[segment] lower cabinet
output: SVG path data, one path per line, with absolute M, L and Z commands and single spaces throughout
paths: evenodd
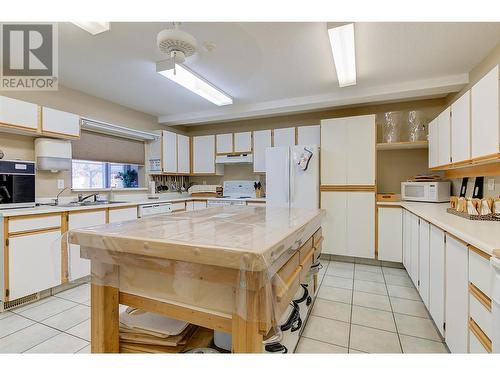
M 14 300 L 61 284 L 61 228 L 55 230 L 32 234 L 12 236 L 9 240 L 9 255 L 8 260 L 9 300 Z
M 375 258 L 375 194 L 371 192 L 349 192 L 321 192 L 321 208 L 326 209 L 326 216 L 323 222 L 323 231 L 325 239 L 323 248 L 325 253 L 332 254 L 368 258 Z
M 430 279 L 429 273 L 430 269 L 429 236 L 430 228 L 430 224 L 426 221 L 420 218 L 419 221 L 419 260 L 418 275 L 419 273 L 418 282 L 418 289 L 423 302 L 429 310 L 429 297 L 430 287 L 429 283 Z
M 444 328 L 445 310 L 445 232 L 433 225 L 430 225 L 429 234 L 429 301 L 428 310 L 438 329 L 442 336 L 445 336 Z
M 445 273 L 446 277 L 445 290 L 445 320 L 446 324 L 445 337 L 447 345 L 452 353 L 467 353 L 468 349 L 468 322 L 469 312 L 468 306 L 469 302 L 468 281 L 468 250 L 467 245 L 451 236 L 446 234 L 446 260 Z
M 383 261 L 402 262 L 403 224 L 403 210 L 401 207 L 391 206 L 380 206 L 377 208 L 378 216 L 378 259 Z
M 108 222 L 111 223 L 137 219 L 137 206 L 132 206 L 134 207 L 111 208 L 109 209 Z
M 411 212 L 405 210 L 403 221 L 403 263 L 414 285 L 418 288 L 419 266 L 419 218 Z
M 69 212 L 68 217 L 68 229 L 70 230 L 105 224 L 106 222 L 106 211 L 104 210 L 92 211 Z M 80 246 L 71 244 L 68 247 L 68 264 L 69 280 L 71 281 L 90 275 L 90 261 L 86 259 L 82 259 L 80 256 Z

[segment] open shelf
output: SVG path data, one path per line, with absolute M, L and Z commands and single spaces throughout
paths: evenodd
M 412 142 L 406 141 L 408 142 L 404 142 L 382 143 L 377 143 L 376 148 L 378 150 L 389 150 L 410 149 L 421 149 L 428 148 L 428 141 L 418 141 Z

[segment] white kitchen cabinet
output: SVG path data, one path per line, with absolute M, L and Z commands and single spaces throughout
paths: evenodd
M 430 122 L 428 126 L 428 160 L 429 168 L 433 168 L 439 165 L 438 153 L 439 141 L 438 122 L 438 118 L 436 118 Z
M 162 170 L 161 159 L 162 161 L 162 130 L 153 132 L 159 136 L 158 138 L 148 143 L 146 147 L 148 154 L 148 162 L 149 172 L 161 172 Z
M 444 231 L 433 225 L 430 225 L 429 234 L 429 303 L 428 310 L 438 329 L 443 337 L 445 336 L 444 328 L 445 310 L 445 236 Z
M 450 111 L 450 107 L 447 107 L 438 117 L 438 136 L 439 140 L 438 145 L 438 165 L 441 166 L 450 164 L 451 160 L 451 128 Z
M 245 153 L 251 153 L 252 151 L 252 133 L 250 132 L 241 132 L 237 133 L 234 133 L 234 152 Z
M 192 155 L 193 159 L 193 174 L 216 174 L 215 161 L 215 135 L 206 135 L 204 136 L 196 136 L 192 137 L 193 147 L 193 151 Z
M 468 307 L 469 300 L 468 283 L 468 248 L 465 244 L 451 236 L 446 235 L 446 252 L 445 273 L 446 277 L 445 288 L 445 320 L 446 324 L 445 335 L 446 342 L 449 348 L 452 353 L 467 353 L 468 349 L 468 318 L 469 314 Z
M 337 184 L 344 185 L 375 185 L 375 116 L 372 115 L 343 118 L 322 120 L 321 125 L 321 185 L 328 185 Z
M 473 159 L 488 156 L 493 156 L 500 152 L 499 100 L 499 66 L 497 65 L 472 87 L 471 92 L 471 155 Z
M 420 218 L 419 227 L 419 240 L 418 244 L 419 248 L 419 266 L 418 271 L 419 275 L 418 280 L 418 289 L 423 302 L 429 310 L 429 290 L 430 286 L 429 284 L 430 278 L 429 274 L 430 270 L 430 255 L 429 251 L 430 231 L 430 224 L 426 221 Z
M 0 96 L 0 126 L 4 125 L 22 130 L 32 131 L 35 132 L 38 128 L 38 106 L 35 104 L 23 101 L 2 96 Z
M 378 212 L 378 259 L 383 261 L 402 262 L 402 250 L 403 242 L 402 238 L 403 228 L 403 209 L 399 207 L 389 207 L 379 206 L 377 210 Z
M 302 126 L 297 128 L 297 145 L 320 145 L 321 133 L 320 125 L 316 125 L 312 126 Z
M 322 223 L 323 234 L 324 238 L 323 249 L 323 253 L 327 254 L 348 255 L 347 240 L 347 216 L 348 212 L 347 201 L 348 192 L 321 192 L 321 208 L 326 210 Z
M 137 206 L 133 206 L 135 207 L 112 208 L 109 209 L 109 216 L 108 214 L 109 223 L 113 223 L 137 219 Z
M 162 146 L 163 163 L 162 168 L 163 168 L 163 172 L 168 173 L 177 173 L 177 134 L 172 132 L 167 131 L 163 131 L 162 134 L 163 139 Z
M 418 290 L 419 265 L 419 217 L 410 212 L 409 219 L 410 238 L 411 238 L 409 253 L 410 251 L 410 260 L 408 272 L 413 283 Z
M 46 107 L 42 107 L 42 134 L 61 136 L 66 137 L 64 136 L 80 138 L 80 116 L 75 114 Z
M 232 153 L 233 151 L 233 134 L 231 133 L 228 133 L 224 134 L 217 134 L 216 137 L 216 153 L 219 154 L 225 154 Z
M 403 241 L 402 256 L 403 260 L 402 261 L 404 266 L 406 270 L 409 270 L 410 257 L 409 254 L 410 242 L 411 238 L 409 234 L 410 233 L 409 226 L 410 221 L 409 216 L 410 214 L 408 210 L 403 209 L 402 221 L 403 231 Z
M 190 201 L 186 202 L 186 211 L 194 211 L 203 209 L 207 208 L 207 205 L 206 201 Z
M 87 211 L 71 212 L 68 215 L 68 226 L 69 230 L 104 224 L 106 223 L 106 212 L 103 208 L 102 210 L 86 212 Z M 70 244 L 68 251 L 68 269 L 69 273 L 68 278 L 71 281 L 90 275 L 90 261 L 80 257 L 80 246 L 78 245 Z
M 177 173 L 187 174 L 190 173 L 190 151 L 189 144 L 190 140 L 188 136 L 177 134 Z
M 254 168 L 254 172 L 259 173 L 266 172 L 266 165 L 265 154 L 266 148 L 271 147 L 272 139 L 271 130 L 262 130 L 258 131 L 253 131 L 253 148 Z
M 284 128 L 274 129 L 273 144 L 274 147 L 285 147 L 294 146 L 295 144 L 295 127 L 290 127 L 288 128 Z
M 371 192 L 321 192 L 321 207 L 326 209 L 326 216 L 323 222 L 323 231 L 325 239 L 324 246 L 324 252 L 328 254 L 344 255 L 367 258 L 374 258 L 374 242 L 375 198 L 375 194 Z
M 451 159 L 453 163 L 465 161 L 471 159 L 470 144 L 470 134 L 471 130 L 470 125 L 470 91 L 467 91 L 456 101 L 451 106 Z
M 9 255 L 8 259 L 9 281 L 9 299 L 14 300 L 55 286 L 61 284 L 61 229 L 44 232 L 28 234 L 9 238 Z

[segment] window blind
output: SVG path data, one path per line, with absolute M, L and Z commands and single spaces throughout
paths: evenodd
M 111 162 L 129 164 L 134 164 L 145 165 L 145 146 L 143 141 L 134 140 L 98 133 L 87 131 L 82 131 L 80 139 L 73 142 L 72 154 L 74 159 Z

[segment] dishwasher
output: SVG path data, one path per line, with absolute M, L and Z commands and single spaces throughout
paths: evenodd
M 170 203 L 165 202 L 163 203 L 158 203 L 142 204 L 138 206 L 138 216 L 139 218 L 157 215 L 171 213 L 172 211 L 172 204 Z

